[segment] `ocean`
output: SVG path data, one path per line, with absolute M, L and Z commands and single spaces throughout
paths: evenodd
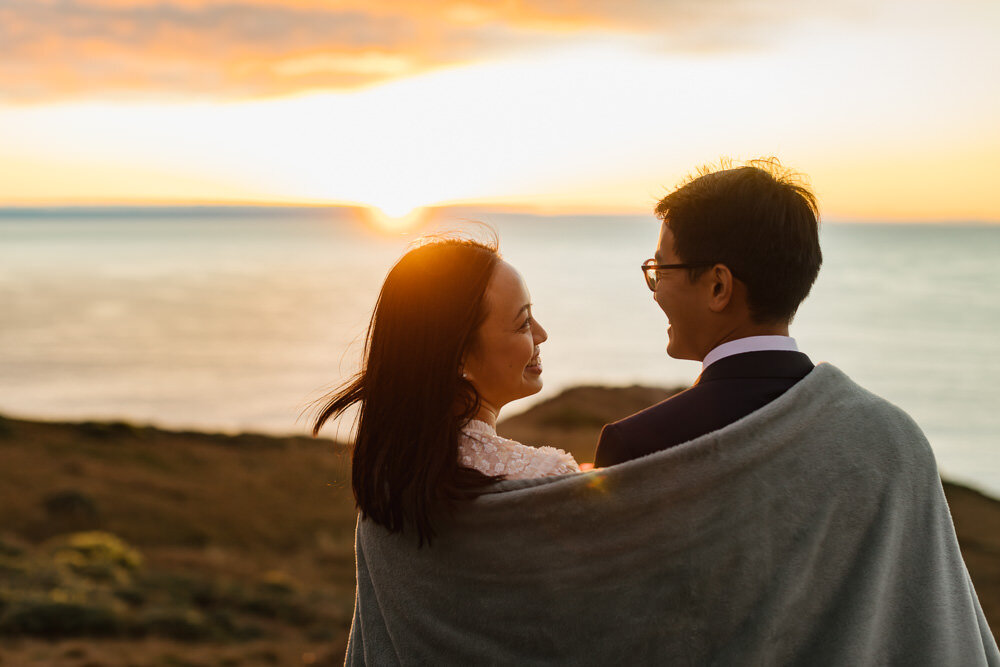
M 186 208 L 0 209 L 0 413 L 18 417 L 52 419 L 121 419 L 173 428 L 294 434 L 309 432 L 309 406 L 355 371 L 371 309 L 385 272 L 417 236 L 377 232 L 349 209 Z M 1000 354 L 996 333 L 1000 326 L 1000 225 L 839 224 L 832 220 L 821 227 L 824 264 L 818 280 L 791 327 L 801 349 L 815 361 L 832 362 L 863 385 L 908 411 L 927 434 L 944 475 L 1000 497 Z M 650 216 L 548 216 L 444 209 L 428 229 L 468 230 L 481 236 L 483 229 L 467 220 L 487 222 L 499 233 L 502 255 L 522 273 L 531 292 L 536 316 L 550 334 L 542 348 L 545 388 L 539 395 L 507 406 L 510 415 L 575 384 L 686 386 L 699 374 L 699 364 L 666 356 L 666 320 L 645 286 L 638 266 L 654 252 L 659 222 Z M 346 437 L 347 424 L 324 433 Z

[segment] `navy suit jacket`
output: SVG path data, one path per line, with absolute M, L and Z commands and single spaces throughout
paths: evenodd
M 726 426 L 759 409 L 779 396 L 808 374 L 815 367 L 806 354 L 790 351 L 758 351 L 733 355 L 714 362 L 704 371 L 692 387 L 647 409 L 604 427 L 595 456 L 595 467 L 605 467 L 633 459 L 683 443 Z

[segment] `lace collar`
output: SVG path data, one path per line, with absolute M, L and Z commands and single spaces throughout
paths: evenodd
M 462 427 L 462 431 L 469 433 L 476 433 L 484 435 L 493 436 L 497 436 L 495 429 L 487 423 L 483 421 L 475 419 L 472 419 Z

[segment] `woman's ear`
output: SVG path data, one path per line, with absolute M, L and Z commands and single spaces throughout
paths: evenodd
M 458 370 L 458 374 L 461 379 L 471 382 L 473 374 L 470 367 L 475 367 L 476 363 L 476 359 L 473 351 L 467 349 L 460 363 Z

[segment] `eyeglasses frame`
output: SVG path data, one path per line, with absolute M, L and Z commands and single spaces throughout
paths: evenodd
M 690 269 L 714 266 L 717 262 L 678 263 L 674 264 L 656 264 L 654 258 L 651 258 L 642 263 L 641 267 L 646 283 L 650 290 L 655 292 L 656 284 L 659 281 L 657 271 L 671 269 Z

